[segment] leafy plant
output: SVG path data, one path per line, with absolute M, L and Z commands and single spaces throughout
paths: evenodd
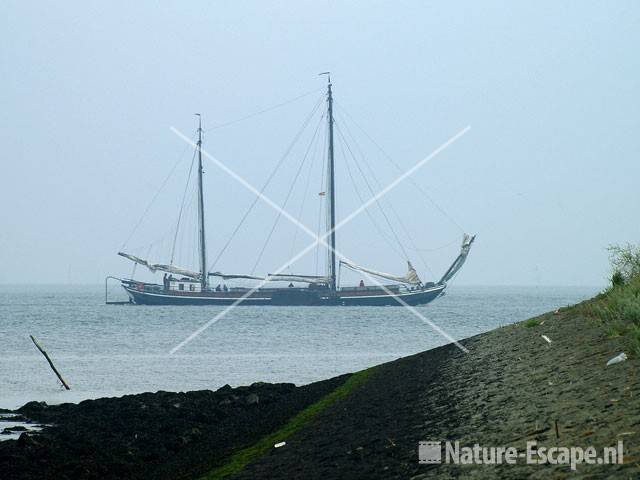
M 614 278 L 618 282 L 623 279 L 622 283 L 640 275 L 640 247 L 628 243 L 624 245 L 610 245 L 608 248 L 610 258 L 610 262 L 614 272 L 611 279 L 615 287 Z
M 620 286 L 624 285 L 625 281 L 625 277 L 624 276 L 621 272 L 616 270 L 617 271 L 614 271 L 610 279 L 611 283 L 613 287 Z
M 600 322 L 608 337 L 621 337 L 631 352 L 636 356 L 640 356 L 640 247 L 628 244 L 623 246 L 610 246 L 609 248 L 612 270 L 611 287 L 593 299 L 579 306 L 579 312 Z

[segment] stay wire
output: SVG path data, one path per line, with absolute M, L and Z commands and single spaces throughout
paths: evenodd
M 227 249 L 244 223 L 264 192 L 287 157 L 308 125 L 319 107 L 324 96 L 321 96 L 316 103 L 308 116 L 290 144 L 263 185 L 260 191 L 260 195 L 256 195 L 229 238 L 224 245 L 212 263 L 208 270 L 212 271 L 215 266 Z
M 309 169 L 305 186 L 303 198 L 298 212 L 297 218 L 300 220 L 302 217 L 307 198 L 309 194 L 309 188 L 311 184 L 311 180 L 313 172 L 314 163 L 318 153 L 318 146 L 320 142 L 315 140 L 319 140 L 320 136 L 314 135 L 315 139 L 312 140 L 313 144 Z M 290 258 L 293 258 L 297 239 L 300 231 L 300 229 L 295 229 L 290 253 Z M 322 118 L 324 118 L 324 113 Z M 290 265 L 288 268 L 290 269 Z
M 391 241 L 383 231 L 374 218 L 372 214 L 369 209 L 365 209 L 365 213 L 380 235 L 386 242 L 389 247 L 397 254 L 401 257 L 403 256 L 402 252 L 398 250 L 396 245 Z M 358 187 L 354 177 L 342 142 L 339 142 L 340 149 L 345 160 L 344 164 L 345 164 L 348 175 L 354 187 L 354 190 L 360 201 L 363 205 L 365 201 Z
M 175 253 L 175 249 L 179 230 L 180 225 L 185 204 L 187 193 L 192 172 L 195 161 L 197 150 L 194 150 L 191 163 L 186 182 L 180 207 L 179 212 L 173 243 L 171 251 L 171 257 L 170 264 L 173 265 Z
M 323 113 L 318 122 L 313 134 L 312 139 L 304 154 L 303 158 L 291 184 L 283 203 L 282 208 L 285 208 L 301 172 L 307 160 L 309 152 L 318 132 L 320 126 L 325 115 Z M 279 211 L 272 227 L 253 267 L 251 271 L 251 276 L 254 273 L 264 253 L 282 215 L 282 211 Z
M 383 155 L 399 172 L 404 173 L 404 171 L 381 146 L 362 128 L 343 106 L 335 102 L 337 106 L 371 142 Z M 456 226 L 461 233 L 465 232 L 458 222 L 452 217 L 414 180 L 410 178 L 407 179 L 445 218 L 446 218 Z
M 409 261 L 409 256 L 405 249 L 379 200 L 376 196 L 376 192 L 374 191 L 366 177 L 366 175 L 360 166 L 347 141 L 337 121 L 335 122 L 336 128 L 340 137 L 344 143 L 362 176 L 365 183 L 377 206 L 386 222 L 403 254 L 405 260 Z
M 272 106 L 239 118 L 234 120 L 229 121 L 219 124 L 213 126 L 203 131 L 205 132 L 229 126 L 254 117 L 268 112 L 287 105 L 306 97 L 321 90 L 324 90 L 324 87 L 301 94 L 301 95 Z
M 434 273 L 429 266 L 417 245 L 417 244 L 400 216 L 394 208 L 393 204 L 389 203 L 389 207 L 396 220 L 404 232 L 406 236 L 416 252 L 423 266 L 430 274 L 434 275 Z M 378 189 L 382 189 L 382 186 L 370 165 L 365 161 L 365 156 L 356 139 L 345 122 L 344 124 L 347 135 L 349 135 L 363 160 L 363 162 L 368 169 Z M 401 243 L 403 251 L 406 255 L 406 248 Z M 407 255 L 407 261 L 409 260 L 408 255 Z
M 142 215 L 134 227 L 132 231 L 128 237 L 122 245 L 121 249 L 124 250 L 126 246 L 129 242 L 143 221 L 150 209 L 152 207 L 159 195 L 177 167 L 182 161 L 184 154 L 190 145 L 186 144 L 180 156 L 178 161 L 174 165 L 167 176 L 164 180 L 154 196 L 145 209 Z M 192 142 L 194 139 L 196 134 L 193 134 L 191 138 Z

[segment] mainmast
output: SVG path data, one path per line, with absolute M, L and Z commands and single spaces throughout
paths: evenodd
M 201 284 L 203 292 L 208 287 L 208 277 L 206 255 L 205 230 L 204 210 L 203 189 L 203 176 L 202 153 L 202 123 L 200 114 L 196 114 L 199 119 L 197 148 L 198 154 L 198 209 L 199 231 L 200 262 Z
M 329 198 L 328 213 L 329 219 L 328 226 L 329 238 L 328 261 L 328 276 L 330 279 L 330 289 L 335 292 L 337 288 L 336 279 L 336 265 L 335 242 L 335 181 L 334 158 L 333 123 L 333 109 L 332 86 L 330 78 L 330 72 L 327 72 L 328 84 L 327 98 L 328 110 L 328 127 L 329 131 L 328 140 L 328 176 Z

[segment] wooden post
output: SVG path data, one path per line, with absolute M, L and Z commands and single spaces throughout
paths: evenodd
M 31 335 L 29 336 L 37 348 L 44 356 L 48 362 L 51 368 L 66 390 L 70 390 L 70 388 L 56 368 L 53 363 L 46 351 L 40 346 L 34 337 Z

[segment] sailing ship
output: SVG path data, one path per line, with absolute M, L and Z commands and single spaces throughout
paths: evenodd
M 444 294 L 447 284 L 462 267 L 468 255 L 475 236 L 464 234 L 460 253 L 439 280 L 425 283 L 421 280 L 411 262 L 407 260 L 408 270 L 404 275 L 395 275 L 360 266 L 344 258 L 339 261 L 336 254 L 336 202 L 334 148 L 334 103 L 331 80 L 329 76 L 326 95 L 327 140 L 327 191 L 320 194 L 327 197 L 326 208 L 327 225 L 322 244 L 327 250 L 325 275 L 297 275 L 278 272 L 263 276 L 209 272 L 207 266 L 202 150 L 202 117 L 198 114 L 197 142 L 195 148 L 197 155 L 198 254 L 199 260 L 199 270 L 190 270 L 176 265 L 172 262 L 164 264 L 156 263 L 125 252 L 117 252 L 121 256 L 154 272 L 164 272 L 163 284 L 151 283 L 129 278 L 106 277 L 119 280 L 129 298 L 129 302 L 138 305 L 233 305 L 330 306 L 367 306 L 424 305 Z M 356 286 L 342 286 L 338 285 L 337 268 L 344 267 L 363 274 L 375 284 L 366 287 L 362 281 Z M 214 277 L 225 280 L 250 280 L 259 282 L 256 287 L 212 287 L 210 279 Z M 289 285 L 281 286 L 271 286 L 284 283 Z

